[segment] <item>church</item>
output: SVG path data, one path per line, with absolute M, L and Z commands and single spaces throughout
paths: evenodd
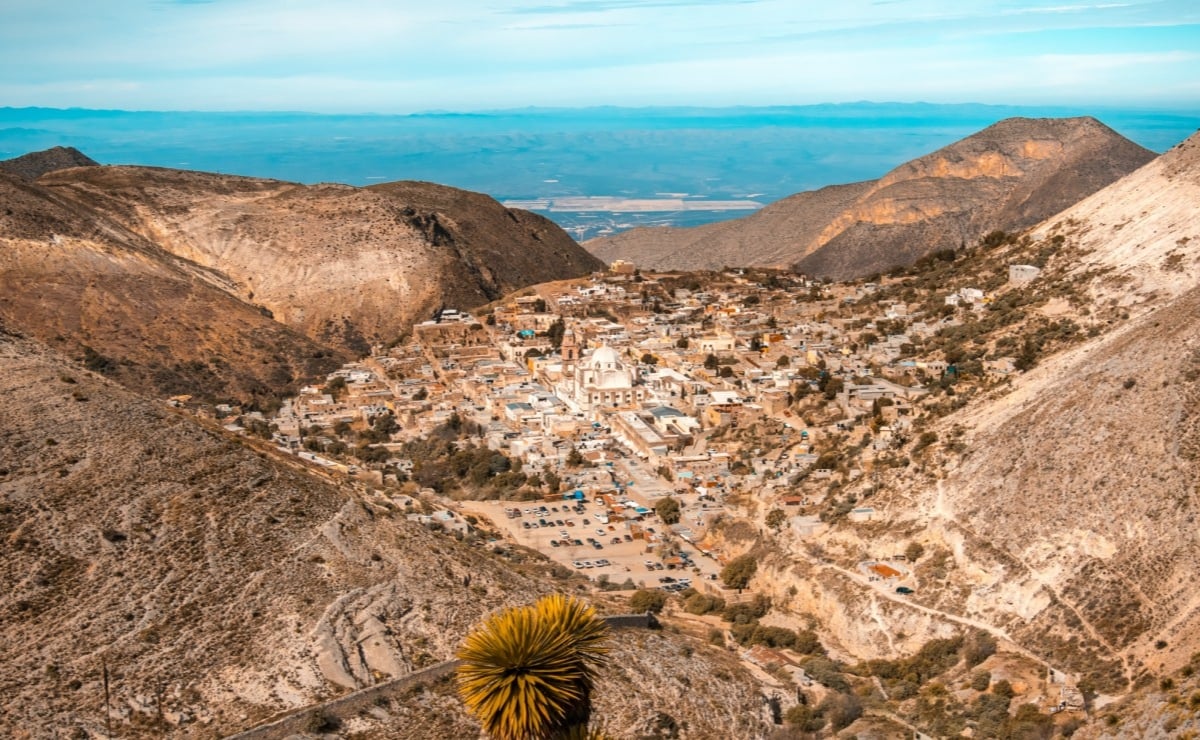
M 639 404 L 645 399 L 645 387 L 635 385 L 633 371 L 626 367 L 615 350 L 605 344 L 597 348 L 586 358 L 579 358 L 579 350 L 574 332 L 569 328 L 564 334 L 561 350 L 564 378 L 571 378 L 571 399 L 578 408 L 585 412 L 606 408 L 620 408 Z

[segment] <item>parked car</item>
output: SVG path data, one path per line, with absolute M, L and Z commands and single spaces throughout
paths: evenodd
M 912 588 L 904 586 L 900 586 L 895 589 L 896 593 L 906 595 L 914 593 L 914 591 Z

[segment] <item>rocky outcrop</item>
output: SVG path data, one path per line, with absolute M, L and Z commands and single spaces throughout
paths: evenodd
M 584 246 L 605 261 L 623 257 L 647 268 L 710 269 L 728 265 L 790 266 L 815 276 L 841 279 L 862 276 L 912 262 L 928 253 L 974 243 L 989 230 L 1017 231 L 1035 225 L 1147 163 L 1154 155 L 1091 118 L 1049 119 L 1007 119 L 950 146 L 900 166 L 876 181 L 839 186 L 791 196 L 743 219 L 703 227 L 662 232 L 641 228 L 612 237 L 590 241 Z

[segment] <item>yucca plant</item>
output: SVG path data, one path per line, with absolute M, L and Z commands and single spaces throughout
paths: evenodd
M 495 740 L 555 740 L 590 736 L 591 694 L 597 669 L 605 660 L 608 625 L 596 616 L 594 609 L 578 599 L 557 594 L 545 597 L 532 605 L 510 608 L 493 614 L 467 638 L 459 653 L 458 690 L 468 709 Z

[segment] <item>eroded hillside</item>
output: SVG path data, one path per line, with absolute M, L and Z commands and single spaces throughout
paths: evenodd
M 535 214 L 507 209 L 486 196 L 428 183 L 392 183 L 365 189 L 327 183 L 313 186 L 224 175 L 135 167 L 70 169 L 45 176 L 41 184 L 126 226 L 169 252 L 228 276 L 234 296 L 270 309 L 276 320 L 319 341 L 365 354 L 372 343 L 390 342 L 442 306 L 470 309 L 528 284 L 583 275 L 601 265 L 557 226 Z
M 932 552 L 913 571 L 920 586 L 913 600 L 923 608 L 985 623 L 1042 658 L 1105 692 L 1123 693 L 1140 681 L 1184 667 L 1200 645 L 1200 603 L 1192 580 L 1200 545 L 1194 526 L 1200 499 L 1200 337 L 1195 330 L 1200 308 L 1198 225 L 1196 209 L 1197 142 L 1195 137 L 1034 231 L 1035 241 L 1023 241 L 1048 259 L 1040 276 L 1026 287 L 1000 289 L 985 314 L 1025 314 L 1025 320 L 989 337 L 987 321 L 975 321 L 970 345 L 1028 347 L 1033 328 L 1048 320 L 1073 322 L 1076 339 L 1027 371 L 974 396 L 960 386 L 951 411 L 919 428 L 930 446 L 911 449 L 903 467 L 887 470 L 853 490 L 881 514 L 868 525 L 842 521 L 819 539 L 832 564 L 851 566 L 864 547 L 898 550 L 912 538 Z M 858 649 L 888 651 L 885 633 L 831 622 Z M 880 622 L 914 626 L 912 618 Z M 832 604 L 855 597 L 833 593 Z M 1006 298 L 1024 291 L 1021 302 Z M 972 335 L 964 331 L 957 349 Z M 1023 302 L 1033 309 L 1010 309 Z
M 263 402 L 296 387 L 296 382 L 328 372 L 351 355 L 317 342 L 271 319 L 261 308 L 234 298 L 223 275 L 166 252 L 153 242 L 38 185 L 0 174 L 0 319 L 133 388 L 163 396 L 189 393 L 204 398 Z

